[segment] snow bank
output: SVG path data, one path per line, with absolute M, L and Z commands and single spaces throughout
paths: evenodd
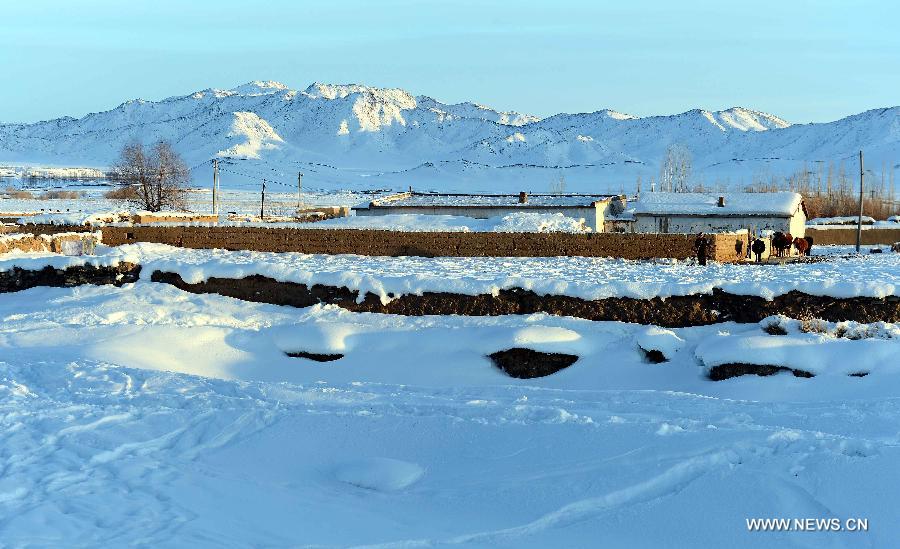
M 684 347 L 685 341 L 671 330 L 655 326 L 651 326 L 644 329 L 637 334 L 636 341 L 639 347 L 646 351 L 658 351 L 668 360 L 672 359 L 674 355 Z
M 809 372 L 816 375 L 847 376 L 860 373 L 897 374 L 900 370 L 900 341 L 883 339 L 864 339 L 854 340 L 813 333 L 784 335 L 750 334 L 733 335 L 724 332 L 700 343 L 696 349 L 696 355 L 708 369 L 725 364 L 745 364 L 778 366 Z
M 810 294 L 846 298 L 860 296 L 879 298 L 900 293 L 900 254 L 872 254 L 833 258 L 814 264 L 798 263 L 779 265 L 712 264 L 702 268 L 689 261 L 634 261 L 605 258 L 566 257 L 530 258 L 437 258 L 336 255 L 331 256 L 290 253 L 234 252 L 219 250 L 188 250 L 157 244 L 142 243 L 107 250 L 101 254 L 100 261 L 112 261 L 116 258 L 144 265 L 145 271 L 159 270 L 178 273 L 189 283 L 203 282 L 210 277 L 239 278 L 257 274 L 288 282 L 342 286 L 380 296 L 387 303 L 393 295 L 445 292 L 470 295 L 491 294 L 503 289 L 521 288 L 545 295 L 565 295 L 587 299 L 626 297 L 641 299 L 710 293 L 715 287 L 737 295 L 754 295 L 769 299 L 795 290 Z
M 105 224 L 130 222 L 132 214 L 127 211 L 115 211 L 111 212 L 96 212 L 86 213 L 82 212 L 66 213 L 53 213 L 22 217 L 16 222 L 21 225 L 32 224 L 67 225 L 77 226 L 84 225 L 100 226 Z
M 585 223 L 583 218 L 576 219 L 559 213 L 544 213 L 523 212 L 483 219 L 479 219 L 463 216 L 415 214 L 398 214 L 371 216 L 354 216 L 330 219 L 312 224 L 295 224 L 296 228 L 319 229 L 323 228 L 360 229 L 371 229 L 414 232 L 556 232 L 583 233 L 592 230 Z
M 339 465 L 335 470 L 334 474 L 336 479 L 342 482 L 366 489 L 384 492 L 392 492 L 404 489 L 418 481 L 425 473 L 424 469 L 416 464 L 400 460 L 385 458 L 370 458 L 352 461 Z
M 385 304 L 398 295 L 443 292 L 471 295 L 494 294 L 503 289 L 522 288 L 543 295 L 565 295 L 590 300 L 617 297 L 643 299 L 711 293 L 715 287 L 732 294 L 757 296 L 770 299 L 794 290 L 809 294 L 839 298 L 864 297 L 881 298 L 900 294 L 900 254 L 830 255 L 822 262 L 778 265 L 712 264 L 702 267 L 689 260 L 634 261 L 606 258 L 567 257 L 523 258 L 481 257 L 455 258 L 391 257 L 184 249 L 150 242 L 112 248 L 99 246 L 94 257 L 61 258 L 38 255 L 0 255 L 0 270 L 14 267 L 36 268 L 48 263 L 60 269 L 69 264 L 80 265 L 112 266 L 124 261 L 143 265 L 145 277 L 155 270 L 177 273 L 188 283 L 199 283 L 211 277 L 234 278 L 262 275 L 279 281 L 344 287 L 379 296 Z
M 843 216 L 841 217 L 826 217 L 816 218 L 808 220 L 806 224 L 809 226 L 826 225 L 856 225 L 858 222 L 858 217 L 852 216 Z M 863 216 L 862 219 L 863 224 L 868 224 L 870 225 L 875 223 L 875 219 L 868 216 Z

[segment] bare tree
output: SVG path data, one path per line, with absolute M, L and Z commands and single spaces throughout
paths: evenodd
M 691 175 L 692 165 L 692 159 L 690 151 L 684 145 L 678 144 L 672 144 L 667 148 L 665 158 L 661 168 L 660 179 L 660 190 L 666 192 L 688 192 L 688 183 Z
M 564 194 L 567 188 L 567 184 L 563 175 L 561 175 L 558 181 L 551 184 L 550 187 L 550 194 Z
M 190 180 L 190 169 L 167 141 L 160 141 L 147 151 L 141 143 L 132 143 L 125 146 L 122 151 L 118 162 L 111 169 L 112 176 L 116 181 L 130 189 L 125 195 L 127 200 L 136 206 L 147 211 L 156 212 L 166 209 L 180 210 L 185 208 L 186 187 Z

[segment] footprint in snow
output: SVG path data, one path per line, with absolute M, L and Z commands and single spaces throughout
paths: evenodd
M 417 482 L 426 472 L 423 468 L 414 463 L 388 458 L 367 458 L 344 463 L 335 468 L 334 475 L 338 481 L 362 488 L 382 492 L 392 492 L 402 490 Z

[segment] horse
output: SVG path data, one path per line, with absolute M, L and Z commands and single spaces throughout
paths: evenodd
M 805 239 L 797 237 L 798 238 L 794 238 L 793 243 L 794 247 L 796 248 L 800 256 L 803 256 L 807 254 L 809 244 Z
M 761 262 L 761 256 L 765 251 L 765 243 L 762 239 L 757 239 L 753 241 L 751 246 L 751 250 L 756 257 L 756 262 Z
M 814 240 L 812 236 L 805 236 L 804 239 L 806 241 L 808 245 L 806 250 L 806 254 L 807 256 L 811 255 L 811 251 L 814 241 Z
M 789 233 L 775 232 L 772 238 L 772 246 L 776 252 L 776 257 L 784 257 L 785 253 L 789 251 L 793 243 L 793 236 Z

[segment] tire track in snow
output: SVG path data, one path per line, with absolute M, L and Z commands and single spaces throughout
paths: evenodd
M 359 546 L 359 548 L 380 549 L 418 547 L 428 547 L 438 545 L 454 545 L 478 543 L 487 544 L 494 542 L 530 536 L 548 530 L 584 521 L 610 510 L 629 505 L 634 505 L 678 493 L 695 480 L 715 467 L 736 465 L 742 462 L 738 452 L 728 449 L 697 456 L 679 462 L 662 473 L 642 482 L 613 491 L 601 496 L 575 501 L 540 517 L 532 522 L 508 528 L 474 533 L 443 540 L 409 540 L 382 544 Z

